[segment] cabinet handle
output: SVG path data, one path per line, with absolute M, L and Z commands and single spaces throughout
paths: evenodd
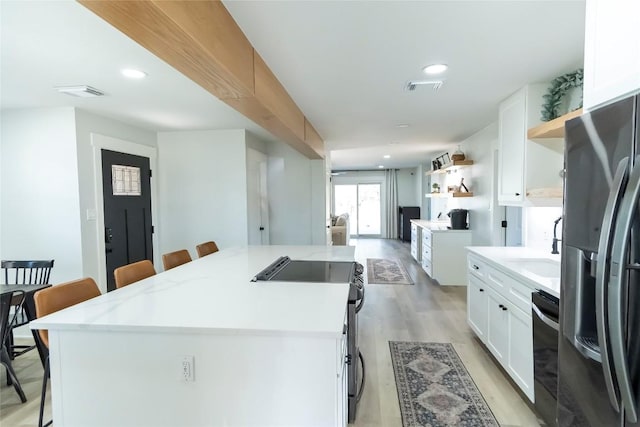
M 504 308 L 504 305 L 500 304 L 499 303 L 499 308 Z
M 502 310 L 505 311 L 507 310 L 507 307 L 506 306 L 502 306 Z
M 515 196 L 520 196 L 520 193 L 515 193 Z
M 480 268 L 476 265 L 473 265 L 473 268 L 477 270 Z
M 480 288 L 479 290 L 480 292 L 484 292 L 484 289 Z

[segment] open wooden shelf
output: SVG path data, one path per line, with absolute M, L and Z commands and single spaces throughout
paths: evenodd
M 448 193 L 451 194 L 453 198 L 457 197 L 473 197 L 473 192 L 455 192 L 453 193 Z
M 525 195 L 529 198 L 563 198 L 563 191 L 562 187 L 549 187 L 547 188 L 542 188 L 528 189 Z
M 473 165 L 473 160 L 455 160 L 450 163 L 444 165 L 439 169 L 426 172 L 426 175 L 439 174 L 443 173 L 447 173 L 448 170 L 453 168 L 456 167 Z
M 473 197 L 473 192 L 445 192 L 441 193 L 427 193 L 424 197 L 431 198 L 439 198 L 460 197 Z
M 580 109 L 573 111 L 548 122 L 543 123 L 528 130 L 527 135 L 528 139 L 564 138 L 565 130 L 564 126 L 566 121 L 575 118 L 582 114 L 582 107 Z

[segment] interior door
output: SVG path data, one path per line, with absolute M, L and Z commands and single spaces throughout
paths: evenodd
M 153 261 L 152 236 L 153 230 L 151 212 L 151 188 L 150 184 L 151 174 L 149 158 L 102 149 L 102 166 L 105 236 L 105 245 L 107 280 L 107 291 L 115 290 L 115 283 L 113 272 L 115 268 L 146 259 Z

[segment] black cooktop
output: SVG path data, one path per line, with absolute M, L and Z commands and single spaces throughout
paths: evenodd
M 350 283 L 353 279 L 355 272 L 355 262 L 321 261 L 291 260 L 287 255 L 279 258 L 273 263 L 256 275 L 253 281 L 283 281 L 306 282 L 312 283 L 316 282 L 335 283 Z

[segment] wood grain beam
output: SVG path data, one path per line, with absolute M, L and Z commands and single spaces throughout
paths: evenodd
M 305 142 L 314 150 L 322 156 L 324 156 L 324 143 L 321 137 L 309 121 L 305 117 Z
M 77 0 L 83 5 L 135 41 L 195 82 L 209 92 L 309 158 L 314 159 L 324 158 L 324 144 L 316 131 L 309 141 L 306 136 L 309 125 L 304 115 L 282 85 L 257 53 L 222 3 L 218 0 L 185 1 L 175 0 Z

